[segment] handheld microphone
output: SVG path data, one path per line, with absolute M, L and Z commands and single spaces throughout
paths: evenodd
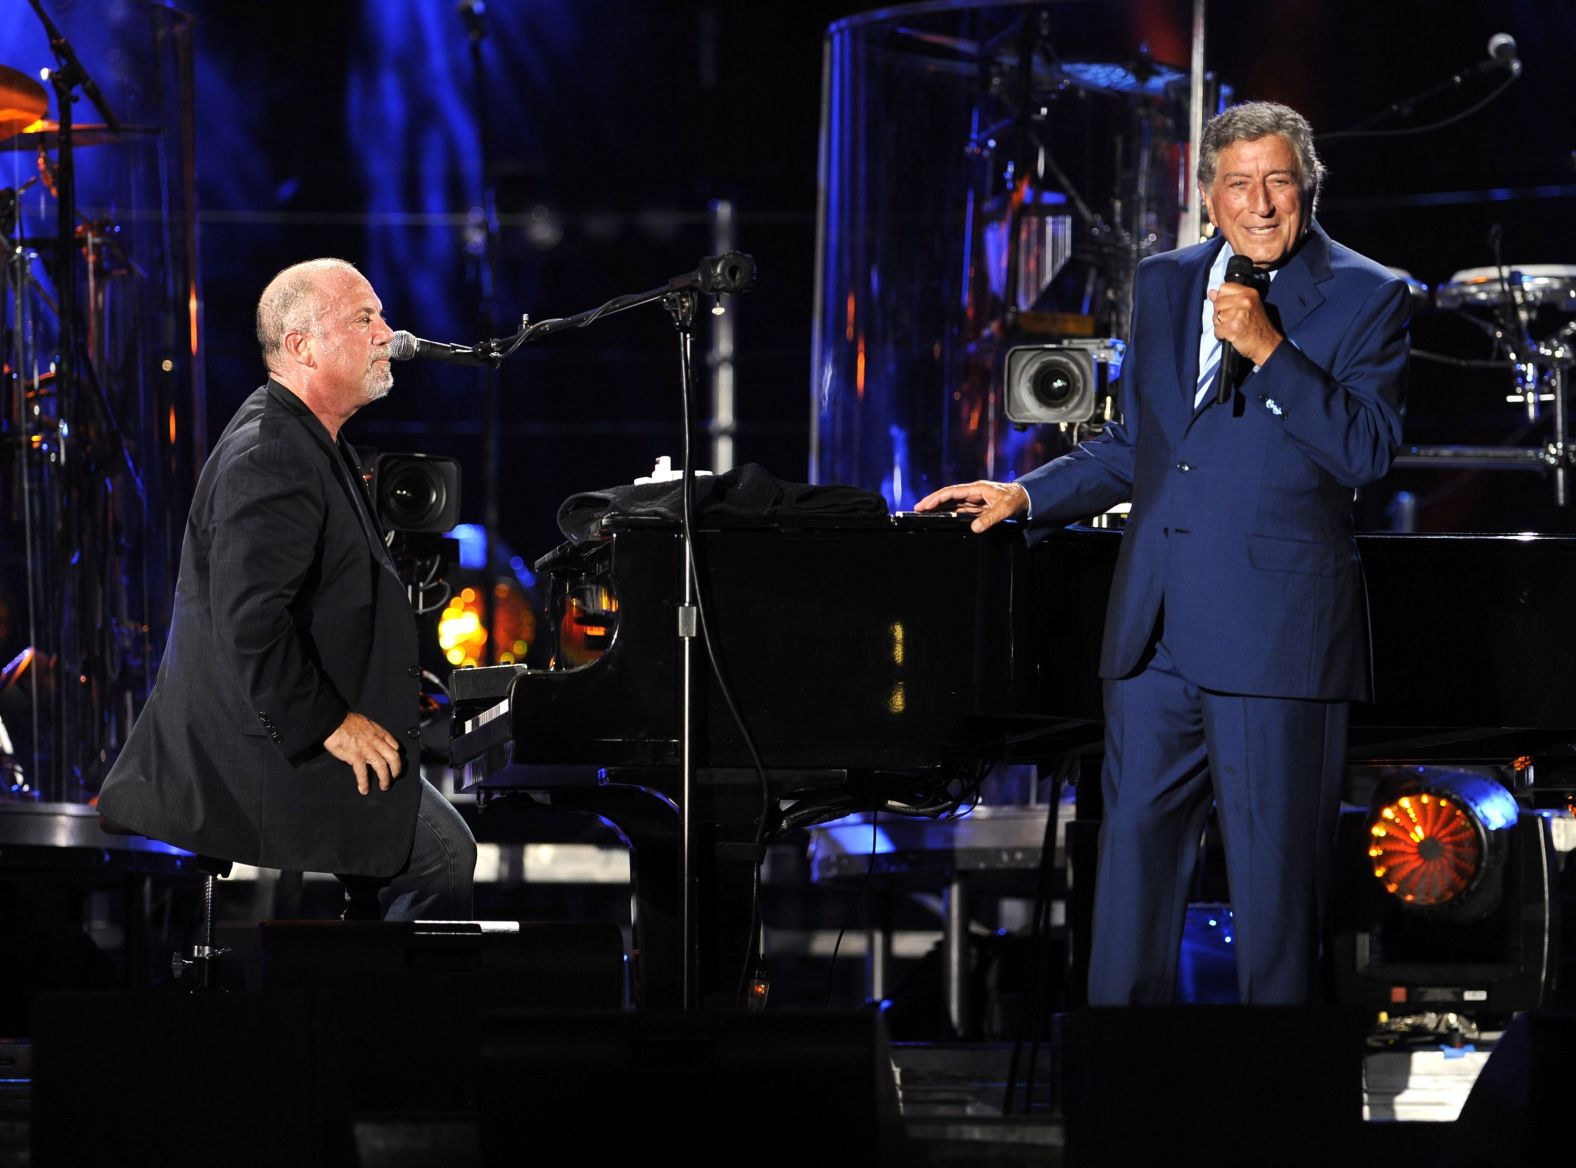
M 1243 364 L 1246 359 L 1228 342 L 1223 342 L 1221 368 L 1216 400 L 1217 404 L 1222 404 L 1229 400 L 1233 391 L 1243 375 Z M 1245 255 L 1235 254 L 1228 260 L 1224 281 L 1254 287 L 1262 297 L 1264 293 L 1264 278 L 1258 274 L 1251 258 Z
M 458 365 L 478 367 L 496 366 L 501 358 L 488 347 L 481 346 L 469 347 L 431 341 L 418 338 L 407 331 L 395 331 L 388 344 L 390 360 L 400 361 L 414 359 L 429 360 Z

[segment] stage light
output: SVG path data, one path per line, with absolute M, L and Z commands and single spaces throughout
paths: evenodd
M 483 597 L 476 587 L 466 586 L 455 593 L 439 616 L 437 633 L 440 648 L 449 664 L 459 667 L 469 667 L 481 664 L 488 642 L 488 631 L 484 624 Z M 501 579 L 494 585 L 493 597 L 493 660 L 500 665 L 524 662 L 536 635 L 537 619 L 529 598 L 513 580 Z
M 1372 874 L 1402 906 L 1419 910 L 1449 911 L 1458 916 L 1490 910 L 1497 891 L 1496 870 L 1503 865 L 1503 853 L 1518 815 L 1515 800 L 1502 785 L 1479 774 L 1421 769 L 1383 794 L 1367 820 L 1368 852 Z
M 1499 771 L 1407 766 L 1376 772 L 1368 806 L 1344 811 L 1339 822 L 1336 870 L 1331 896 L 1329 948 L 1337 1000 L 1392 1011 L 1427 1010 L 1496 1016 L 1542 1004 L 1558 964 L 1556 853 L 1549 819 L 1521 807 Z
M 451 597 L 438 622 L 439 645 L 450 664 L 461 667 L 477 665 L 487 644 L 487 634 L 482 622 L 482 608 L 479 596 L 474 588 L 466 587 Z

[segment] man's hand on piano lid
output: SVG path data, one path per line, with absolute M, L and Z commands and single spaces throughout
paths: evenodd
M 402 770 L 403 762 L 398 739 L 379 724 L 355 712 L 347 713 L 341 724 L 324 742 L 325 749 L 333 756 L 350 765 L 360 794 L 368 795 L 374 775 L 380 791 L 387 791 Z
M 1029 506 L 1029 498 L 1026 488 L 1016 482 L 1006 483 L 982 480 L 970 483 L 944 487 L 926 496 L 915 505 L 915 510 L 920 512 L 951 509 L 960 514 L 975 516 L 970 526 L 972 531 L 979 534 L 1003 520 L 1025 513 Z

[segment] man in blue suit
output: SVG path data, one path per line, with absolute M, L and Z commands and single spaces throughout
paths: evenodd
M 954 505 L 979 532 L 1008 517 L 1025 516 L 1031 525 L 1061 524 L 1132 500 L 1111 594 L 1101 661 L 1106 717 L 1104 798 L 1088 996 L 1092 1004 L 1160 1004 L 1171 1001 L 1190 878 L 1210 801 L 1217 806 L 1234 912 L 1239 989 L 1245 1004 L 1296 1004 L 1310 999 L 1345 752 L 1348 701 L 1370 697 L 1366 603 L 1350 514 L 1354 490 L 1384 477 L 1400 440 L 1408 346 L 1407 286 L 1379 265 L 1332 241 L 1312 219 L 1323 174 L 1307 120 L 1283 105 L 1248 102 L 1219 114 L 1205 127 L 1197 178 L 1217 238 L 1143 261 L 1137 270 L 1131 339 L 1120 379 L 1122 423 L 1014 483 L 979 482 L 941 489 L 917 504 L 919 511 Z M 1269 286 L 1223 281 L 1232 255 L 1247 256 Z M 1235 349 L 1240 370 L 1217 399 L 1224 345 Z

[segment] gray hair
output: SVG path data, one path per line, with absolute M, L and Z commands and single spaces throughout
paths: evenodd
M 1214 185 L 1220 152 L 1238 141 L 1255 140 L 1268 135 L 1280 135 L 1289 143 L 1297 160 L 1299 185 L 1310 214 L 1316 207 L 1318 196 L 1327 171 L 1316 153 L 1311 125 L 1303 116 L 1287 106 L 1270 102 L 1249 102 L 1232 106 L 1211 119 L 1204 128 L 1197 171 L 1197 181 L 1206 191 Z
M 261 294 L 256 313 L 256 333 L 266 367 L 273 371 L 286 334 L 292 331 L 304 332 L 314 336 L 320 335 L 320 316 L 324 306 L 320 277 L 323 273 L 334 271 L 360 273 L 350 262 L 333 258 L 319 258 L 292 265 L 276 274 Z

